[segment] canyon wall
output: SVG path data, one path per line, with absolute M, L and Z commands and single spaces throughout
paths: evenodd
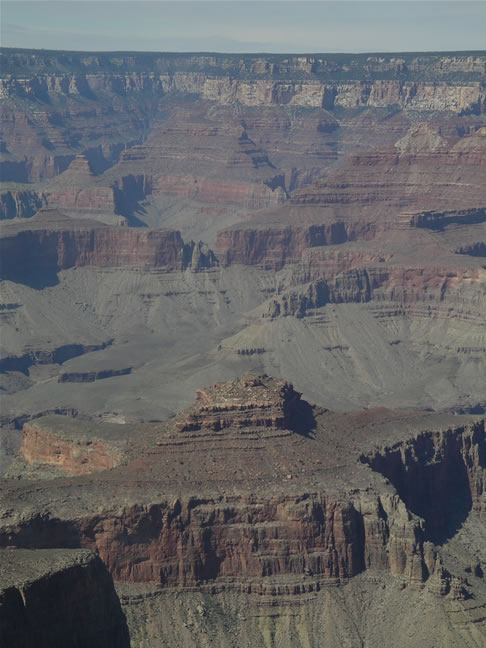
M 333 275 L 331 268 L 325 267 L 326 279 L 320 278 L 296 288 L 287 290 L 269 300 L 263 313 L 264 317 L 292 316 L 303 317 L 311 311 L 332 303 L 364 303 L 372 301 L 377 309 L 391 303 L 404 313 L 411 315 L 424 315 L 481 322 L 486 312 L 486 301 L 483 289 L 486 276 L 484 269 L 471 270 L 456 268 L 443 268 L 430 266 L 426 268 L 398 267 L 384 264 L 380 266 L 350 269 Z M 314 277 L 319 274 L 318 268 L 314 268 Z M 483 347 L 478 347 L 477 351 L 481 351 Z M 455 311 L 451 315 L 451 307 Z
M 70 483 L 44 482 L 49 498 L 56 502 L 56 489 L 75 488 L 77 496 L 68 508 L 58 501 L 48 515 L 40 515 L 25 504 L 7 514 L 0 525 L 0 546 L 12 545 L 20 548 L 81 547 L 97 550 L 115 580 L 134 583 L 156 583 L 165 587 L 194 587 L 210 582 L 241 591 L 271 592 L 277 586 L 292 594 L 291 576 L 309 576 L 298 588 L 340 583 L 370 569 L 383 570 L 413 586 L 420 588 L 436 570 L 437 546 L 454 535 L 468 516 L 485 517 L 486 438 L 483 418 L 453 424 L 424 417 L 409 425 L 410 417 L 379 411 L 337 416 L 308 406 L 289 383 L 264 376 L 248 376 L 199 391 L 196 403 L 164 428 L 155 429 L 158 440 L 138 438 L 138 456 L 121 467 L 113 468 L 120 460 L 116 440 L 109 439 L 99 423 L 83 443 L 67 432 L 60 417 L 25 423 L 21 453 L 29 464 L 59 465 L 65 473 L 83 475 Z M 13 484 L 7 488 L 6 497 L 25 497 L 25 486 Z M 114 505 L 103 498 L 107 488 L 114 489 L 123 503 Z M 344 451 L 341 441 L 344 429 L 348 437 Z M 256 480 L 264 492 L 255 492 Z M 381 435 L 389 440 L 376 444 Z
M 81 429 L 64 416 L 25 422 L 21 454 L 35 467 L 58 465 L 69 477 L 39 472 L 34 479 L 5 479 L 1 488 L 3 514 L 0 524 L 0 548 L 21 556 L 35 548 L 38 554 L 61 547 L 96 551 L 108 571 L 93 576 L 91 600 L 108 625 L 117 617 L 100 597 L 108 597 L 107 572 L 117 583 L 137 638 L 146 629 L 145 645 L 152 646 L 156 635 L 132 606 L 152 611 L 161 627 L 160 608 L 172 605 L 170 597 L 207 596 L 207 604 L 214 605 L 218 597 L 244 596 L 245 604 L 257 610 L 270 607 L 274 615 L 287 615 L 286 606 L 307 606 L 319 592 L 347 591 L 357 579 L 370 579 L 373 592 L 390 586 L 400 591 L 399 602 L 406 596 L 431 597 L 434 603 L 462 611 L 468 631 L 474 626 L 481 637 L 483 556 L 470 551 L 461 556 L 461 568 L 448 558 L 448 542 L 454 542 L 465 524 L 481 530 L 486 514 L 486 436 L 483 418 L 422 415 L 379 409 L 340 415 L 308 405 L 289 383 L 262 375 L 252 375 L 199 390 L 195 404 L 164 425 L 120 426 L 89 422 L 81 443 L 67 428 Z M 11 620 L 30 613 L 32 620 L 52 593 L 45 578 L 41 589 L 19 588 L 28 604 L 18 611 L 18 591 L 8 590 L 3 604 L 10 613 L 0 620 L 11 634 Z M 113 455 L 115 428 L 138 443 L 134 457 L 114 468 L 102 458 Z M 71 603 L 87 580 L 80 574 L 74 589 L 66 582 L 70 594 L 63 599 L 64 618 L 70 619 Z M 97 617 L 88 626 L 105 639 Z M 52 633 L 64 628 L 56 618 L 48 628 Z M 473 601 L 477 615 L 469 614 L 468 601 Z M 78 616 L 84 618 L 84 603 L 78 603 Z M 160 628 L 161 642 L 166 640 L 165 630 Z
M 366 222 L 345 222 L 337 220 L 328 224 L 303 226 L 299 224 L 292 225 L 257 226 L 253 228 L 246 224 L 241 227 L 236 226 L 219 232 L 215 243 L 215 251 L 220 258 L 223 265 L 237 264 L 258 266 L 263 268 L 279 270 L 287 263 L 296 263 L 302 259 L 305 251 L 310 248 L 339 244 L 360 239 L 372 239 L 380 230 L 384 231 L 387 225 L 377 223 L 373 220 Z
M 60 549 L 48 551 L 28 551 L 5 549 L 0 552 L 0 634 L 4 648 L 52 648 L 65 646 L 68 637 L 69 645 L 77 648 L 94 647 L 130 648 L 130 641 L 125 618 L 111 578 L 101 560 L 91 552 Z
M 254 55 L 139 54 L 127 55 L 44 52 L 3 48 L 0 82 L 2 137 L 0 144 L 0 166 L 4 181 L 31 183 L 54 177 L 65 171 L 76 155 L 85 154 L 96 173 L 101 173 L 118 162 L 124 151 L 144 143 L 159 120 L 167 118 L 167 109 L 174 102 L 201 100 L 215 106 L 223 107 L 288 109 L 296 112 L 325 109 L 338 116 L 339 111 L 390 111 L 390 116 L 398 110 L 417 112 L 479 116 L 485 113 L 486 99 L 483 80 L 486 57 L 482 52 L 471 55 L 316 55 L 312 56 Z M 288 175 L 287 190 L 322 175 L 322 167 L 328 166 L 337 151 L 320 146 L 321 161 L 303 169 L 277 165 Z M 339 124 L 328 119 L 317 127 L 316 136 L 332 132 Z M 193 186 L 173 180 L 168 183 L 172 191 L 192 192 Z M 255 122 L 243 115 L 253 133 Z M 214 192 L 212 187 L 202 185 L 202 191 Z M 384 122 L 380 129 L 394 128 Z M 164 183 L 159 179 L 160 190 L 164 190 Z M 365 129 L 362 136 L 371 136 Z
M 211 582 L 239 591 L 269 593 L 280 588 L 270 577 L 281 576 L 281 593 L 334 584 L 343 582 L 367 569 L 385 570 L 412 586 L 419 587 L 436 571 L 437 551 L 434 546 L 453 534 L 471 511 L 484 516 L 486 509 L 485 497 L 484 422 L 433 434 L 425 434 L 360 459 L 395 484 L 398 494 L 378 494 L 363 489 L 343 497 L 337 494 L 301 491 L 291 495 L 226 497 L 222 499 L 204 496 L 180 497 L 172 501 L 126 506 L 115 513 L 105 512 L 70 520 L 33 518 L 17 525 L 3 528 L 0 541 L 20 547 L 83 546 L 98 552 L 115 580 L 136 583 L 157 583 L 163 586 L 192 587 Z M 306 582 L 291 586 L 288 576 L 308 575 Z M 424 501 L 423 488 L 432 497 Z
M 8 230 L 0 240 L 1 268 L 3 278 L 13 278 L 35 272 L 47 273 L 74 267 L 90 266 L 109 267 L 129 265 L 160 269 L 166 271 L 181 270 L 185 267 L 184 254 L 184 243 L 179 232 L 122 228 L 107 228 L 95 226 L 91 230 L 75 224 L 69 230 L 69 220 L 63 229 L 41 229 L 41 227 L 21 230 L 14 234 L 8 235 Z M 22 256 L 21 250 L 29 250 L 28 259 Z
M 485 94 L 480 82 L 485 72 L 486 59 L 485 55 L 400 55 L 382 56 L 360 55 L 296 56 L 274 55 L 145 55 L 118 56 L 107 54 L 94 55 L 45 53 L 3 49 L 5 64 L 1 87 L 2 96 L 44 97 L 50 94 L 90 96 L 99 92 L 125 94 L 141 92 L 164 93 L 176 91 L 226 103 L 237 101 L 249 105 L 291 104 L 304 106 L 343 107 L 396 105 L 422 110 L 484 111 Z M 101 73 L 100 67 L 110 70 Z
M 35 422 L 25 423 L 23 429 L 23 440 L 19 452 L 23 459 L 30 465 L 39 463 L 61 469 L 64 474 L 71 475 L 87 474 L 113 468 L 122 461 L 122 453 L 116 444 L 105 442 L 101 439 L 92 439 L 70 438 L 50 430 L 44 425 Z

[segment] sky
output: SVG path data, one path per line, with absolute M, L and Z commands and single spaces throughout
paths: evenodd
M 214 0 L 0 0 L 1 45 L 11 47 L 81 50 L 126 51 L 177 51 L 321 53 L 328 52 L 374 52 L 486 50 L 486 0 L 427 0 Z

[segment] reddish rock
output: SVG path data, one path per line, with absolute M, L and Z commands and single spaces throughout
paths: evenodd
M 37 219 L 28 223 L 28 230 L 25 223 L 20 227 L 14 224 L 4 227 L 0 241 L 0 252 L 2 260 L 2 272 L 4 277 L 13 277 L 35 271 L 52 272 L 72 267 L 91 266 L 107 267 L 114 266 L 140 266 L 150 268 L 158 268 L 167 271 L 184 269 L 184 243 L 179 232 L 167 230 L 157 230 L 105 227 L 93 222 L 81 221 L 71 221 L 53 211 L 41 212 Z M 21 250 L 29 249 L 28 263 L 22 258 Z
M 77 545 L 97 550 L 115 579 L 128 582 L 157 583 L 163 586 L 192 587 L 209 582 L 246 591 L 273 592 L 275 575 L 285 590 L 285 576 L 311 577 L 316 584 L 341 583 L 367 569 L 384 570 L 418 588 L 434 573 L 439 545 L 466 516 L 483 514 L 485 476 L 481 458 L 486 440 L 483 419 L 470 417 L 422 416 L 379 410 L 340 415 L 311 408 L 285 383 L 262 376 L 245 378 L 202 390 L 195 406 L 177 420 L 160 428 L 136 450 L 137 458 L 123 466 L 87 476 L 42 482 L 35 490 L 18 481 L 4 483 L 2 498 L 6 512 L 0 524 L 0 544 L 20 547 Z M 458 499 L 452 511 L 447 498 L 437 499 L 445 492 Z M 435 496 L 424 501 L 423 489 Z M 98 436 L 95 425 L 90 434 Z
M 71 438 L 60 430 L 49 429 L 49 421 L 41 420 L 24 424 L 23 437 L 20 453 L 28 464 L 39 464 L 52 466 L 59 469 L 67 475 L 75 475 L 88 474 L 112 468 L 120 464 L 123 455 L 119 448 L 101 439 L 91 438 L 86 439 L 78 438 Z

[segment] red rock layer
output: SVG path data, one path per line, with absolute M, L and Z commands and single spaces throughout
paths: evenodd
M 0 240 L 0 253 L 2 260 L 2 273 L 4 277 L 13 277 L 34 271 L 51 272 L 73 267 L 90 266 L 108 267 L 129 265 L 163 269 L 167 271 L 182 269 L 184 264 L 184 244 L 179 232 L 164 230 L 156 230 L 98 227 L 91 229 L 69 229 L 69 223 L 65 229 L 38 229 L 24 230 L 10 236 L 3 236 Z M 25 250 L 29 250 L 28 259 L 23 256 Z
M 196 407 L 165 432 L 158 430 L 156 445 L 145 448 L 135 461 L 95 476 L 49 481 L 34 490 L 22 483 L 4 484 L 5 511 L 0 524 L 0 546 L 39 547 L 80 546 L 97 550 L 116 580 L 160 584 L 164 586 L 193 587 L 206 583 L 268 593 L 278 586 L 268 576 L 278 576 L 285 589 L 285 576 L 312 577 L 314 585 L 339 583 L 367 569 L 382 569 L 418 587 L 437 569 L 437 546 L 470 514 L 486 514 L 484 450 L 486 441 L 484 420 L 469 417 L 456 425 L 441 417 L 413 418 L 382 410 L 339 416 L 314 410 L 293 396 L 290 386 L 259 376 L 250 385 L 247 378 L 202 391 Z M 283 429 L 282 414 L 295 407 L 293 421 L 302 428 Z M 42 497 L 52 516 L 37 514 L 33 503 Z M 272 410 L 279 414 L 262 421 L 262 413 Z M 120 503 L 107 499 L 107 493 L 113 493 Z M 64 447 L 68 467 L 73 458 Z M 242 425 L 241 415 L 254 420 Z M 225 424 L 215 426 L 215 415 Z M 241 399 L 246 391 L 246 411 Z M 423 491 L 432 495 L 424 501 Z
M 394 149 L 350 156 L 350 165 L 323 181 L 319 181 L 310 187 L 296 192 L 292 198 L 292 203 L 302 205 L 375 205 L 378 215 L 382 216 L 391 209 L 460 209 L 482 207 L 486 200 L 484 181 L 486 170 L 486 137 L 483 129 L 472 135 L 460 138 L 446 139 L 428 125 L 422 124 L 411 128 L 408 134 L 396 143 Z
M 87 440 L 63 438 L 62 434 L 51 432 L 43 426 L 38 426 L 35 422 L 25 423 L 23 430 L 23 438 L 20 453 L 28 464 L 37 464 L 48 465 L 58 468 L 68 475 L 79 475 L 92 473 L 113 468 L 120 463 L 122 456 L 117 448 L 104 441 L 97 439 Z
M 167 120 L 155 123 L 146 142 L 123 153 L 120 162 L 110 172 L 119 190 L 126 194 L 126 189 L 136 186 L 140 194 L 139 199 L 147 196 L 172 195 L 214 204 L 237 204 L 249 209 L 265 208 L 284 201 L 287 197 L 283 174 L 272 165 L 264 150 L 249 138 L 243 122 L 228 111 L 222 115 L 213 115 L 208 104 L 203 102 L 192 105 L 175 105 L 171 110 Z
M 386 227 L 373 221 L 365 222 L 347 222 L 339 219 L 326 224 L 318 225 L 257 226 L 253 229 L 250 224 L 240 228 L 236 226 L 219 232 L 215 244 L 215 250 L 224 265 L 238 264 L 249 265 L 254 265 L 266 268 L 278 269 L 287 263 L 294 263 L 301 260 L 305 251 L 309 248 L 331 245 L 362 239 L 366 240 L 374 238 L 377 232 Z

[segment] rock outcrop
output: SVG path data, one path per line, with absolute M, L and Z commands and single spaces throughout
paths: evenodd
M 279 269 L 287 263 L 295 263 L 301 260 L 305 252 L 310 248 L 332 245 L 337 245 L 349 241 L 373 239 L 381 227 L 375 222 L 344 222 L 340 220 L 323 224 L 297 225 L 281 224 L 269 225 L 246 223 L 219 231 L 215 245 L 215 250 L 224 265 L 239 264 L 257 266 L 270 269 Z
M 342 415 L 310 407 L 288 383 L 259 374 L 200 390 L 194 406 L 166 425 L 137 427 L 78 422 L 76 426 L 60 417 L 28 422 L 24 427 L 23 458 L 43 466 L 56 464 L 73 477 L 53 479 L 49 472 L 38 472 L 34 488 L 21 479 L 2 481 L 3 514 L 0 525 L 0 546 L 18 547 L 9 551 L 56 547 L 81 547 L 97 551 L 118 585 L 131 614 L 131 604 L 145 605 L 143 591 L 158 606 L 175 592 L 205 592 L 216 595 L 254 597 L 263 605 L 267 601 L 275 608 L 302 601 L 338 584 L 351 586 L 355 578 L 370 574 L 371 579 L 391 579 L 412 591 L 427 592 L 457 604 L 475 596 L 479 609 L 483 604 L 480 576 L 465 578 L 450 559 L 447 543 L 454 542 L 463 524 L 484 524 L 486 463 L 484 418 L 405 414 L 381 409 Z M 127 445 L 126 464 L 112 468 L 100 440 L 109 445 L 119 438 L 138 440 Z
M 229 227 L 219 232 L 214 248 L 225 265 L 235 263 L 277 269 L 286 265 L 317 258 L 321 252 L 310 252 L 314 248 L 351 242 L 376 240 L 376 246 L 382 248 L 397 245 L 389 235 L 393 231 L 417 228 L 440 231 L 454 225 L 480 224 L 485 222 L 485 196 L 483 179 L 486 162 L 485 153 L 486 140 L 480 132 L 461 138 L 442 138 L 433 128 L 420 126 L 412 128 L 408 136 L 398 142 L 394 151 L 383 151 L 352 156 L 348 167 L 295 192 L 287 203 L 278 210 L 273 209 L 258 215 L 254 220 Z M 390 242 L 381 244 L 379 238 Z M 365 255 L 370 253 L 364 250 L 359 254 Z
M 429 621 L 436 644 L 482 648 L 486 632 L 484 359 L 486 351 L 485 54 L 260 56 L 54 53 L 2 50 L 1 216 L 2 344 L 0 371 L 2 446 L 9 449 L 0 483 L 0 546 L 6 552 L 94 550 L 115 581 L 129 620 L 133 643 L 141 648 L 215 645 L 326 648 L 388 645 L 392 632 L 399 648 L 429 647 Z M 41 598 L 21 597 L 26 587 L 9 588 L 9 617 L 31 628 L 29 600 L 42 615 L 44 598 L 59 596 L 42 576 Z M 80 614 L 103 641 L 105 628 L 81 601 Z M 92 592 L 91 599 L 116 636 L 109 605 Z M 67 594 L 59 608 L 71 624 L 71 600 Z M 46 633 L 37 639 L 55 646 L 57 638 Z M 0 607 L 0 628 L 12 631 Z
M 44 417 L 36 421 L 25 424 L 23 428 L 23 439 L 20 451 L 21 456 L 29 465 L 38 464 L 58 468 L 64 473 L 68 475 L 88 474 L 113 468 L 121 463 L 123 454 L 118 444 L 90 437 L 83 439 L 83 425 L 75 426 L 74 436 L 68 432 L 72 432 L 73 423 L 68 422 L 63 429 L 61 422 L 57 421 L 57 425 Z
M 481 130 L 461 138 L 444 138 L 428 125 L 412 127 L 407 135 L 396 143 L 394 150 L 376 152 L 351 156 L 349 167 L 336 173 L 331 177 L 293 195 L 292 203 L 302 205 L 365 205 L 373 204 L 390 209 L 410 208 L 445 210 L 483 207 L 484 187 L 482 180 L 486 163 L 486 139 Z
M 4 49 L 5 69 L 1 90 L 4 97 L 21 96 L 42 98 L 49 94 L 89 96 L 101 92 L 129 95 L 141 92 L 156 93 L 178 92 L 194 94 L 228 103 L 237 100 L 244 104 L 257 105 L 284 103 L 330 107 L 337 105 L 347 106 L 400 104 L 422 110 L 447 109 L 461 111 L 482 109 L 484 99 L 480 82 L 485 63 L 484 56 L 402 54 L 398 57 L 388 56 L 377 57 L 368 55 L 337 56 L 239 55 L 222 54 L 208 55 L 181 54 L 177 56 L 159 54 L 119 57 L 112 55 L 71 55 L 60 61 L 57 53 L 50 54 Z M 8 73 L 15 70 L 16 77 Z M 142 65 L 147 71 L 139 71 Z
M 163 230 L 154 230 L 108 227 L 104 227 L 97 223 L 85 221 L 71 221 L 55 210 L 40 211 L 38 218 L 26 225 L 9 224 L 4 226 L 1 239 L 2 277 L 13 278 L 30 274 L 56 272 L 63 269 L 86 266 L 112 267 L 129 265 L 168 271 L 184 269 L 184 243 L 179 232 Z M 29 249 L 29 259 L 22 258 L 21 250 Z
M 70 645 L 77 648 L 83 648 L 88 645 L 97 648 L 106 647 L 129 648 L 130 642 L 127 625 L 111 578 L 99 557 L 89 551 L 60 549 L 30 551 L 3 549 L 0 553 L 0 634 L 4 648 L 54 648 L 66 645 L 67 637 Z
M 282 203 L 290 193 L 326 175 L 335 162 L 350 151 L 392 143 L 404 134 L 411 121 L 407 114 L 445 115 L 448 123 L 453 115 L 472 119 L 471 127 L 481 126 L 486 103 L 482 79 L 485 57 L 404 55 L 400 57 L 346 56 L 264 57 L 225 55 L 155 55 L 114 57 L 108 54 L 92 57 L 2 49 L 1 89 L 3 122 L 0 165 L 3 180 L 21 184 L 13 190 L 7 186 L 2 196 L 4 218 L 30 216 L 35 202 L 116 223 L 145 216 L 137 201 L 150 201 L 160 220 L 158 197 L 196 202 L 193 218 L 200 214 L 199 205 L 232 205 L 243 217 L 249 212 Z M 106 178 L 88 178 L 77 160 L 81 152 L 98 175 L 110 170 Z M 129 188 L 141 183 L 145 190 L 137 199 Z M 42 182 L 63 175 L 63 182 L 44 187 Z M 369 111 L 363 123 L 358 111 Z
M 320 308 L 327 304 L 350 303 L 364 303 L 372 301 L 383 307 L 388 303 L 390 307 L 394 304 L 405 312 L 410 311 L 418 315 L 422 309 L 424 315 L 454 319 L 461 318 L 470 321 L 483 319 L 486 311 L 486 302 L 481 292 L 486 278 L 484 269 L 470 270 L 455 268 L 442 268 L 430 266 L 426 268 L 410 268 L 385 265 L 352 269 L 334 275 L 328 271 L 329 279 L 319 279 L 296 289 L 284 291 L 279 295 L 269 300 L 263 316 L 276 317 L 282 315 L 304 317 L 308 311 Z M 449 311 L 453 304 L 454 314 Z
M 276 576 L 312 575 L 309 585 L 341 583 L 367 569 L 387 570 L 411 585 L 421 586 L 434 571 L 440 533 L 457 523 L 457 515 L 475 515 L 484 510 L 484 420 L 466 420 L 452 425 L 439 417 L 413 418 L 385 412 L 345 416 L 312 410 L 287 383 L 256 375 L 200 391 L 195 406 L 155 436 L 156 445 L 139 446 L 139 456 L 126 466 L 100 473 L 97 479 L 58 483 L 46 481 L 33 513 L 31 497 L 22 485 L 5 485 L 6 502 L 26 497 L 25 507 L 4 517 L 0 534 L 1 543 L 25 548 L 76 545 L 97 550 L 116 580 L 186 587 L 211 582 L 250 591 L 274 591 Z M 21 454 L 30 462 L 59 463 L 69 475 L 113 467 L 96 437 L 104 432 L 91 427 L 91 442 L 60 441 L 60 421 L 56 441 L 49 430 L 52 423 L 40 420 L 25 424 Z M 420 484 L 433 496 L 445 491 L 458 497 L 462 506 L 451 509 L 420 497 Z M 106 488 L 115 488 L 125 505 L 99 509 Z M 399 439 L 406 429 L 418 431 L 409 440 L 383 445 L 383 438 Z M 49 515 L 41 514 L 43 490 L 52 502 Z M 67 505 L 71 488 L 77 489 L 76 501 Z M 68 500 L 57 500 L 56 489 L 62 488 Z M 376 442 L 387 450 L 369 451 Z M 382 474 L 396 487 L 386 487 Z M 161 489 L 166 492 L 162 499 L 155 494 Z M 345 448 L 340 443 L 346 429 Z M 284 579 L 279 587 L 289 591 Z M 369 471 L 368 462 L 378 476 Z
M 250 377 L 229 384 L 215 385 L 206 390 L 198 390 L 196 405 L 184 414 L 175 425 L 180 432 L 218 432 L 227 428 L 240 428 L 244 434 L 246 429 L 254 433 L 256 429 L 284 430 L 289 428 L 298 408 L 299 394 L 293 390 L 293 386 L 285 382 L 272 380 L 265 376 Z
M 424 433 L 394 446 L 381 448 L 370 456 L 363 456 L 361 460 L 390 480 L 409 510 L 425 520 L 425 531 L 427 538 L 439 544 L 455 533 L 470 511 L 475 511 L 480 517 L 486 515 L 485 462 L 482 449 L 486 441 L 484 424 L 435 432 Z
M 24 190 L 17 190 L 13 189 L 4 191 L 0 195 L 0 219 L 23 218 L 29 218 L 36 214 L 41 208 L 46 207 L 47 203 L 45 196 L 34 191 Z

